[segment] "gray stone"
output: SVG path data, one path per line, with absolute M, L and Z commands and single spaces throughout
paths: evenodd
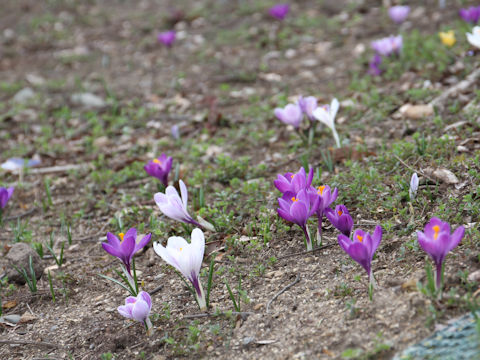
M 13 281 L 19 284 L 25 284 L 25 280 L 14 267 L 13 265 L 20 269 L 22 268 L 26 269 L 28 274 L 30 273 L 29 262 L 29 257 L 32 256 L 32 263 L 37 279 L 40 279 L 43 273 L 44 269 L 44 265 L 41 258 L 33 248 L 28 245 L 24 243 L 15 243 L 11 248 L 6 256 L 8 263 L 6 271 L 9 281 Z
M 71 99 L 73 103 L 79 105 L 83 106 L 87 108 L 100 108 L 105 106 L 106 105 L 104 100 L 98 96 L 91 93 L 77 93 L 72 95 Z
M 21 316 L 16 314 L 9 314 L 11 315 L 6 315 L 0 318 L 2 321 L 0 322 L 6 322 L 12 324 L 16 324 L 21 320 Z
M 12 100 L 13 102 L 18 103 L 24 103 L 35 96 L 35 93 L 31 88 L 27 87 L 17 92 L 14 96 Z

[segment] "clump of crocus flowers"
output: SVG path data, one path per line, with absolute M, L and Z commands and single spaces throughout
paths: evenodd
M 369 74 L 376 76 L 376 75 L 380 75 L 382 71 L 380 67 L 383 61 L 383 57 L 389 57 L 393 55 L 398 55 L 401 53 L 403 46 L 403 39 L 401 35 L 395 36 L 391 36 L 387 37 L 371 42 L 371 46 L 375 53 L 371 60 L 369 64 Z
M 283 108 L 274 108 L 274 115 L 284 124 L 293 126 L 298 133 L 306 139 L 308 135 L 309 143 L 313 135 L 315 127 L 315 119 L 326 126 L 331 130 L 337 147 L 341 147 L 340 139 L 335 127 L 335 121 L 336 115 L 339 109 L 339 102 L 335 97 L 330 104 L 319 106 L 316 98 L 312 96 L 305 97 L 300 96 L 296 103 L 289 103 Z M 306 132 L 307 135 L 303 134 L 300 130 L 303 120 L 305 115 L 309 121 L 309 126 Z
M 467 22 L 473 24 L 477 24 L 480 19 L 480 6 L 472 6 L 468 8 L 463 8 L 459 10 L 459 14 L 462 19 Z
M 336 188 L 332 191 L 328 185 L 323 185 L 316 188 L 311 186 L 313 178 L 313 168 L 309 169 L 308 177 L 305 170 L 302 166 L 297 173 L 288 172 L 283 175 L 279 174 L 274 182 L 275 187 L 282 193 L 282 197 L 278 198 L 279 207 L 277 211 L 280 217 L 299 226 L 302 230 L 304 234 L 307 251 L 313 250 L 313 240 L 310 234 L 307 222 L 311 216 L 316 215 L 318 223 L 317 237 L 321 243 L 321 233 L 322 219 L 329 205 L 336 199 L 338 191 Z

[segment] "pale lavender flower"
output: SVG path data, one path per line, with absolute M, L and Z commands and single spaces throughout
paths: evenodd
M 165 193 L 157 193 L 154 195 L 154 199 L 158 207 L 159 207 L 163 214 L 172 219 L 182 222 L 192 224 L 199 227 L 203 228 L 203 226 L 193 219 L 189 214 L 187 210 L 188 194 L 187 188 L 182 180 L 179 180 L 179 184 L 181 192 L 181 198 L 176 189 L 172 186 L 167 186 Z
M 388 12 L 391 19 L 393 21 L 398 24 L 402 23 L 408 16 L 410 10 L 410 6 L 406 6 L 396 5 L 398 6 L 393 6 L 389 8 Z
M 335 97 L 331 102 L 331 104 L 317 107 L 313 112 L 313 116 L 318 120 L 331 129 L 337 147 L 340 148 L 341 144 L 340 139 L 335 127 L 335 121 L 336 115 L 339 109 L 339 102 Z
M 312 121 L 315 119 L 313 115 L 313 111 L 317 108 L 318 105 L 317 100 L 314 96 L 304 97 L 300 96 L 300 97 L 297 102 L 298 105 L 301 109 L 303 113 L 307 115 L 308 118 Z
M 368 73 L 373 76 L 377 76 L 381 75 L 382 71 L 380 68 L 383 58 L 378 54 L 375 54 L 372 58 L 369 64 L 369 69 Z
M 389 56 L 393 54 L 398 54 L 401 52 L 403 45 L 403 40 L 401 35 L 396 36 L 391 36 L 387 37 L 371 42 L 371 46 L 376 53 L 382 56 Z
M 152 303 L 150 295 L 146 291 L 141 291 L 136 297 L 130 296 L 125 299 L 125 305 L 119 306 L 117 309 L 120 314 L 125 317 L 129 319 L 135 320 L 144 323 L 147 330 L 147 335 L 151 335 L 152 324 L 149 318 L 150 310 L 151 312 Z
M 301 108 L 296 104 L 289 104 L 284 108 L 276 108 L 274 111 L 275 116 L 281 121 L 287 125 L 291 125 L 298 130 L 303 119 L 303 114 Z

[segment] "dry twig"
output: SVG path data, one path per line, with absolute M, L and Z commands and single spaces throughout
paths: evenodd
M 300 276 L 298 275 L 296 275 L 296 277 L 294 281 L 286 286 L 280 291 L 271 299 L 270 298 L 269 302 L 267 303 L 266 310 L 267 315 L 269 312 L 269 308 L 271 303 L 283 293 L 300 281 Z

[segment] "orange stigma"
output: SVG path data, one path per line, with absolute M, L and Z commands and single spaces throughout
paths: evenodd
M 338 213 L 339 217 L 340 216 L 344 213 L 340 210 L 336 212 Z
M 320 186 L 316 189 L 318 189 L 318 192 L 316 192 L 320 195 L 323 195 L 324 190 L 326 186 Z
M 124 239 L 124 233 L 119 233 L 118 235 L 120 238 L 122 242 Z
M 294 178 L 294 174 L 292 174 L 291 177 L 292 180 Z
M 359 242 L 363 242 L 363 236 L 357 235 L 357 238 Z
M 299 200 L 295 197 L 292 197 L 291 200 L 293 202 L 295 202 Z
M 440 228 L 438 225 L 434 225 L 436 226 L 433 226 L 434 234 L 434 240 L 436 240 L 437 239 L 439 234 Z
M 153 159 L 153 162 L 157 164 L 161 165 L 161 161 L 157 159 Z

